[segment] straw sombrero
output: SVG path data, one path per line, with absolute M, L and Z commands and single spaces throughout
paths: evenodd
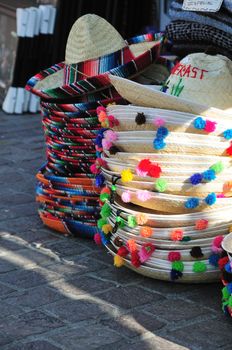
M 122 96 L 130 102 L 137 105 L 149 107 L 162 108 L 184 112 L 203 115 L 209 117 L 218 117 L 225 114 L 223 112 L 229 112 L 232 105 L 232 62 L 227 58 L 220 55 L 213 56 L 200 53 L 192 54 L 183 59 L 178 65 L 174 67 L 165 87 L 160 92 L 149 87 L 138 84 L 119 77 L 110 76 L 111 82 L 118 92 Z M 190 70 L 198 67 L 198 73 L 194 79 L 188 70 L 188 66 Z M 183 73 L 186 67 L 186 74 Z
M 65 57 L 65 61 L 57 64 L 41 72 L 29 80 L 27 84 L 26 89 L 31 91 L 45 99 L 52 98 L 64 98 L 80 96 L 98 91 L 111 85 L 108 77 L 108 73 L 126 78 L 134 77 L 147 68 L 158 59 L 158 63 L 166 62 L 164 58 L 159 58 L 160 50 L 163 37 L 163 33 L 153 34 L 146 34 L 130 40 L 128 44 L 115 29 L 104 19 L 94 14 L 88 14 L 79 18 L 74 24 L 70 32 L 67 42 Z
M 123 204 L 117 197 L 114 203 L 106 202 L 101 211 L 102 218 L 97 222 L 102 231 L 102 240 L 109 251 L 114 257 L 114 264 L 119 267 L 122 264 L 139 273 L 150 277 L 155 278 L 180 282 L 211 282 L 219 279 L 219 271 L 217 265 L 220 255 L 221 250 L 220 245 L 222 238 L 228 233 L 232 220 L 228 215 L 224 221 L 224 217 L 231 210 L 227 207 L 216 209 L 209 213 L 199 213 L 167 215 L 157 214 L 150 210 L 141 210 L 140 207 L 129 204 Z

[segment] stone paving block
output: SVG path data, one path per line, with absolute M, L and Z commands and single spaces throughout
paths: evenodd
M 27 220 L 30 220 L 30 216 L 31 216 L 35 215 L 37 208 L 37 207 L 36 203 L 31 203 L 30 205 L 26 204 L 22 204 L 14 206 L 12 206 L 7 209 L 0 209 L 0 216 L 1 220 L 8 220 L 20 217 L 27 217 Z
M 73 239 L 69 237 L 67 237 L 67 239 L 61 241 L 48 243 L 41 246 L 44 248 L 49 249 L 55 253 L 62 258 L 62 257 L 66 257 L 74 255 L 79 255 L 83 253 L 87 253 L 89 249 L 79 244 L 78 240 Z
M 63 320 L 65 320 L 71 323 L 91 319 L 96 319 L 104 315 L 110 315 L 114 313 L 114 307 L 109 305 L 98 302 L 98 300 L 83 299 L 74 300 L 76 299 L 67 299 L 66 299 L 44 306 L 41 309 L 50 313 L 58 317 Z
M 1 299 L 0 306 L 0 325 L 3 321 L 2 319 L 8 316 L 13 316 L 18 315 L 23 313 L 23 309 L 18 306 L 20 305 L 10 305 L 5 302 L 2 300 Z
M 89 293 L 92 295 L 110 288 L 114 286 L 114 284 L 109 282 L 102 281 L 98 279 L 88 276 L 80 276 L 82 277 L 77 277 L 69 279 L 62 281 L 59 280 L 51 283 L 51 287 L 57 288 L 61 291 L 67 293 L 71 293 L 76 295 L 80 295 L 84 294 Z
M 15 345 L 9 347 L 8 350 L 57 350 L 61 349 L 61 348 L 54 345 L 47 341 L 43 340 L 37 340 L 26 343 L 21 343 L 21 342 Z
M 0 208 L 5 208 L 10 206 L 14 206 L 18 204 L 20 204 L 31 203 L 35 201 L 33 194 L 32 196 L 31 194 L 18 192 L 10 194 L 3 195 L 1 190 L 1 197 Z
M 9 336 L 5 334 L 0 332 L 0 346 L 2 347 L 7 344 L 11 343 L 14 339 L 14 337 L 13 336 Z
M 0 275 L 4 273 L 12 271 L 18 268 L 19 267 L 14 264 L 4 259 L 4 255 L 2 258 L 0 255 Z
M 191 303 L 184 300 L 173 299 L 169 299 L 156 304 L 150 305 L 144 308 L 143 310 L 148 312 L 160 318 L 169 322 L 174 322 L 186 320 L 193 319 L 199 316 L 208 315 L 212 315 L 209 310 L 203 307 L 204 306 L 199 307 L 198 303 Z
M 131 283 L 136 284 L 134 283 L 139 284 L 143 287 L 143 277 L 128 269 L 124 267 L 119 268 L 115 268 L 112 264 L 109 268 L 98 271 L 98 277 L 104 279 L 116 282 L 119 285 L 127 285 Z
M 194 348 L 187 348 L 177 343 L 169 341 L 164 338 L 163 338 L 156 336 L 152 336 L 147 339 L 139 340 L 137 342 L 131 343 L 125 341 L 114 344 L 111 345 L 110 350 L 161 350 L 191 350 Z M 99 346 L 98 350 L 102 349 Z M 203 350 L 207 350 L 209 349 L 205 349 Z
M 102 326 L 102 327 L 95 325 L 91 325 L 87 327 L 83 327 L 63 332 L 65 333 L 60 332 L 60 333 L 50 337 L 57 342 L 61 344 L 68 350 L 80 350 L 103 349 L 107 350 L 111 348 L 111 344 L 115 343 L 117 341 L 121 339 L 121 335 L 113 331 L 106 327 Z
M 39 217 L 36 211 L 33 216 L 28 217 L 24 215 L 15 219 L 8 220 L 8 218 L 4 219 L 4 221 L 1 217 L 0 224 L 0 231 L 4 230 L 5 231 L 12 233 L 17 233 L 16 234 L 21 231 L 27 231 L 31 229 L 35 229 L 39 230 L 43 228 L 44 228 L 44 226 Z
M 6 336 L 13 337 L 15 341 L 17 339 L 21 339 L 25 337 L 42 333 L 47 332 L 50 330 L 56 329 L 63 326 L 64 324 L 62 321 L 56 318 L 37 310 L 13 317 L 5 318 L 4 322 L 0 324 L 0 333 L 4 333 Z
M 166 322 L 160 321 L 149 315 L 141 311 L 136 311 L 136 310 L 124 315 L 119 317 L 108 319 L 102 320 L 101 323 L 106 326 L 116 331 L 124 336 L 131 338 L 136 337 L 149 331 L 150 332 L 154 331 L 157 335 L 157 331 L 163 328 L 166 324 Z
M 65 298 L 60 292 L 58 289 L 56 290 L 51 289 L 46 286 L 41 286 L 22 292 L 18 292 L 12 293 L 8 296 L 3 298 L 4 302 L 10 305 L 11 306 L 19 306 L 22 308 L 29 308 L 33 309 L 43 305 L 49 304 L 54 302 Z
M 3 275 L 0 275 L 0 282 L 4 282 L 2 283 L 7 284 L 10 286 L 25 289 L 48 283 L 48 282 L 53 280 L 60 279 L 60 275 L 54 272 L 52 272 L 44 268 L 39 267 L 37 268 L 25 270 L 21 269 L 22 270 L 13 271 Z
M 1 283 L 0 284 L 0 297 L 7 295 L 9 295 L 14 292 L 15 292 L 15 289 L 12 288 L 5 285 Z
M 204 305 L 210 308 L 215 312 L 215 308 L 219 313 L 221 310 L 221 291 L 222 287 L 220 283 L 217 283 L 206 285 L 201 286 L 200 291 L 199 293 L 199 289 L 194 291 L 190 295 L 186 296 L 188 299 L 197 303 L 200 308 L 203 304 Z
M 225 346 L 230 345 L 231 347 L 232 340 L 231 323 L 231 319 L 227 320 L 224 318 L 222 319 L 214 319 L 202 322 L 196 323 L 194 325 L 184 326 L 174 331 L 167 331 L 166 337 L 172 340 L 180 343 L 191 348 L 193 346 L 197 349 L 201 350 L 212 349 L 210 348 L 224 349 Z
M 117 287 L 109 291 L 107 291 L 99 296 L 102 300 L 110 303 L 118 307 L 125 308 L 123 309 L 128 309 L 141 305 L 149 303 L 155 303 L 159 301 L 166 299 L 161 295 L 154 293 L 149 292 L 140 288 L 136 286 L 129 286 L 127 287 Z

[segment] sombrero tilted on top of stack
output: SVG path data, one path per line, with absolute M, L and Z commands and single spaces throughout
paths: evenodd
M 218 263 L 221 257 L 221 241 L 228 232 L 232 222 L 232 144 L 232 115 L 222 110 L 232 108 L 232 96 L 227 94 L 231 87 L 232 62 L 222 56 L 211 56 L 203 54 L 193 55 L 186 58 L 189 67 L 195 67 L 198 61 L 198 71 L 206 74 L 203 85 L 200 72 L 198 85 L 192 82 L 189 71 L 185 79 L 176 81 L 174 77 L 177 67 L 173 71 L 167 84 L 171 92 L 179 90 L 178 97 L 150 89 L 139 84 L 117 77 L 111 77 L 111 82 L 122 96 L 138 106 L 111 106 L 106 109 L 99 110 L 99 118 L 103 127 L 110 114 L 118 121 L 117 127 L 104 132 L 104 137 L 101 141 L 103 150 L 103 161 L 102 172 L 105 177 L 108 189 L 104 188 L 100 198 L 105 201 L 101 211 L 101 218 L 98 225 L 102 229 L 101 238 L 115 258 L 115 265 L 119 266 L 124 263 L 129 267 L 150 277 L 185 282 L 204 282 L 217 280 L 219 276 Z M 180 97 L 183 90 L 190 100 L 185 100 Z M 198 103 L 208 99 L 211 107 Z M 213 82 L 221 78 L 221 88 L 218 92 L 219 82 Z M 182 67 L 181 61 L 178 67 Z

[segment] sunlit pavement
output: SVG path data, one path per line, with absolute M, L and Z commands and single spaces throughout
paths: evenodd
M 0 290 L 0 349 L 18 350 L 54 350 L 58 349 L 77 350 L 101 349 L 120 350 L 142 350 L 146 349 L 165 350 L 190 349 L 217 349 L 230 350 L 232 341 L 231 322 L 221 313 L 220 284 L 200 285 L 179 285 L 150 280 L 142 277 L 124 268 L 116 269 L 112 266 L 112 259 L 103 248 L 99 249 L 92 241 L 64 237 L 51 231 L 44 227 L 37 215 L 37 206 L 34 199 L 35 185 L 35 174 L 44 161 L 43 136 L 40 117 L 32 115 L 20 116 L 8 116 L 2 113 L 0 117 Z

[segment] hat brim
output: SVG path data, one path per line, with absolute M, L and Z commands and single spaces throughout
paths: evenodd
M 42 71 L 29 80 L 25 88 L 35 94 L 45 99 L 56 98 L 61 98 L 61 99 L 80 96 L 102 90 L 110 86 L 109 74 L 123 77 L 129 79 L 134 77 L 144 70 L 157 60 L 160 56 L 161 44 L 164 38 L 160 37 L 158 41 L 153 41 L 154 45 L 150 44 L 150 49 L 142 53 L 139 50 L 139 55 L 127 63 L 119 66 L 101 74 L 84 79 L 68 85 L 63 85 L 65 62 L 58 63 L 53 66 Z
M 120 95 L 131 103 L 140 106 L 157 108 L 174 110 L 182 112 L 185 112 L 212 118 L 220 118 L 220 117 L 228 119 L 229 113 L 219 109 L 204 105 L 199 104 L 194 102 L 170 95 L 160 91 L 155 90 L 143 85 L 134 82 L 121 77 L 110 75 L 109 77 L 112 84 L 116 89 Z

